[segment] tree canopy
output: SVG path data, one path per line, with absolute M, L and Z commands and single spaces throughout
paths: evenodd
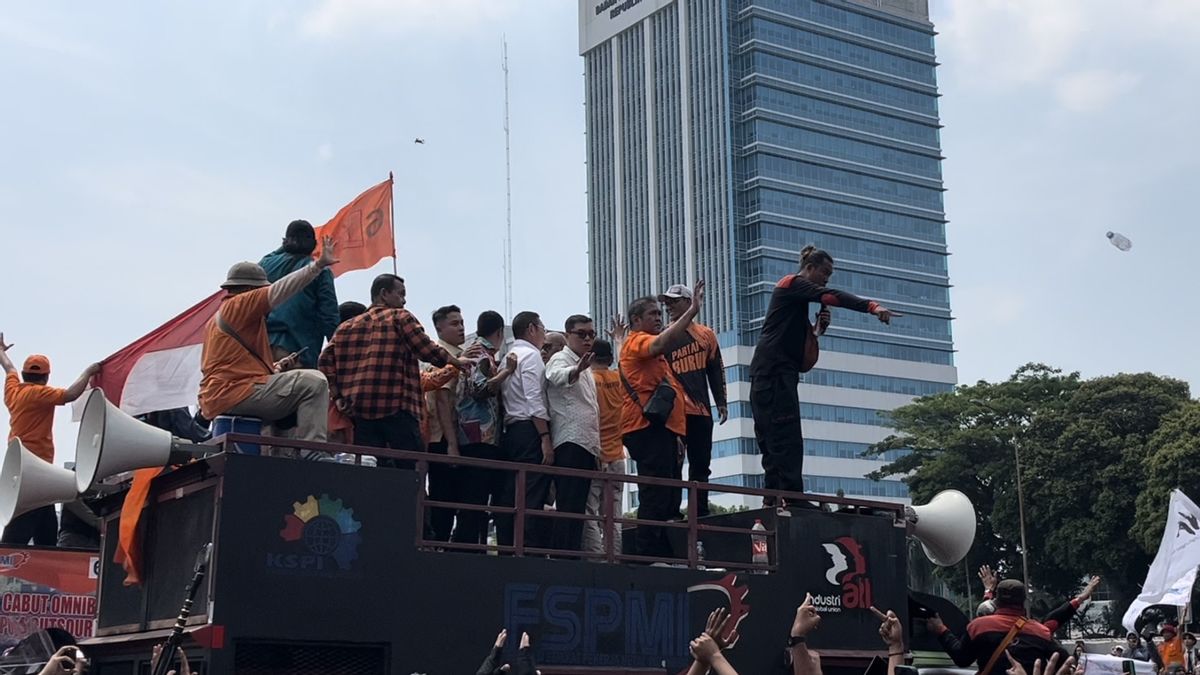
M 1087 379 L 1040 364 L 1027 364 L 1003 382 L 959 386 L 955 391 L 922 398 L 891 413 L 898 433 L 873 447 L 873 454 L 906 447 L 912 452 L 888 464 L 873 476 L 903 475 L 915 503 L 925 503 L 942 489 L 959 489 L 971 499 L 977 511 L 977 535 L 966 562 L 971 569 L 989 563 L 1007 577 L 1021 577 L 1020 527 L 1015 465 L 1019 453 L 1031 581 L 1034 590 L 1059 602 L 1079 590 L 1085 575 L 1102 574 L 1115 602 L 1112 615 L 1118 618 L 1138 592 L 1162 533 L 1169 492 L 1175 486 L 1200 499 L 1200 405 L 1191 400 L 1187 383 L 1151 374 L 1123 374 Z M 942 571 L 944 581 L 958 592 L 966 592 L 966 579 L 960 567 Z

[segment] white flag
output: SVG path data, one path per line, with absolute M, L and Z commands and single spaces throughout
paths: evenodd
M 1165 531 L 1156 556 L 1150 566 L 1142 592 L 1133 602 L 1123 617 L 1123 626 L 1130 631 L 1135 631 L 1135 622 L 1145 608 L 1157 604 L 1183 606 L 1190 601 L 1200 559 L 1200 508 L 1179 490 L 1172 490 Z

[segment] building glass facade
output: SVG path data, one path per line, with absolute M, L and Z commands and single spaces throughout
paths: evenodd
M 775 283 L 798 269 L 798 250 L 810 243 L 831 252 L 837 264 L 830 285 L 880 302 L 906 315 L 887 327 L 868 315 L 834 309 L 832 329 L 822 340 L 821 367 L 805 375 L 801 389 L 810 491 L 899 499 L 908 497 L 901 483 L 863 479 L 886 458 L 862 457 L 866 447 L 890 434 L 887 412 L 917 397 L 951 391 L 955 384 L 933 30 L 925 0 L 648 0 L 620 3 L 580 0 L 581 52 L 585 60 L 592 313 L 604 317 L 622 310 L 635 297 L 657 294 L 671 284 L 707 280 L 707 302 L 700 319 L 718 333 L 727 365 L 731 420 L 715 431 L 714 482 L 752 486 L 759 480 L 753 436 L 747 368 Z

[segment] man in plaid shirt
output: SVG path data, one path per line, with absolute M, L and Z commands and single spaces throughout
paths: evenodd
M 341 325 L 319 358 L 319 368 L 329 381 L 331 399 L 341 412 L 351 418 L 354 426 L 354 444 L 412 451 L 425 451 L 420 429 L 423 401 L 418 363 L 422 361 L 439 366 L 450 364 L 465 371 L 468 366 L 430 339 L 417 319 L 405 309 L 406 289 L 403 279 L 393 274 L 382 274 L 375 279 L 371 288 L 372 304 L 367 312 Z M 393 462 L 381 458 L 380 465 L 395 466 Z

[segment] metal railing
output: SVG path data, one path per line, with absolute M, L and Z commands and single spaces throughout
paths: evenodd
M 777 569 L 776 562 L 760 563 L 699 558 L 696 544 L 704 533 L 745 537 L 748 544 L 755 535 L 768 537 L 770 551 L 777 551 L 775 529 L 760 530 L 703 523 L 698 516 L 698 498 L 701 491 L 783 499 L 789 504 L 823 507 L 836 506 L 842 511 L 885 512 L 900 520 L 904 515 L 903 505 L 822 495 L 695 482 L 630 474 L 617 474 L 536 464 L 370 447 L 230 433 L 212 439 L 209 443 L 231 453 L 236 444 L 256 444 L 262 447 L 286 448 L 355 455 L 355 464 L 361 464 L 363 454 L 389 460 L 417 472 L 420 487 L 416 499 L 416 542 L 417 548 L 485 552 L 517 556 L 550 556 L 602 560 L 607 562 L 664 563 L 689 567 L 728 568 L 767 573 Z M 654 486 L 685 491 L 688 496 L 685 522 L 628 518 L 614 512 L 611 498 L 601 499 L 601 512 L 595 515 L 528 508 L 523 497 L 531 473 L 601 481 L 602 495 L 609 495 L 614 483 Z M 430 500 L 424 488 L 431 464 L 471 467 L 515 475 L 514 506 L 502 506 Z M 495 517 L 501 515 L 513 517 L 513 541 L 511 545 L 455 542 L 426 538 L 426 513 L 432 509 L 481 512 Z M 526 546 L 526 524 L 529 518 L 545 518 L 553 520 L 597 522 L 604 534 L 602 552 Z M 686 556 L 666 558 L 626 553 L 614 550 L 612 533 L 621 525 L 686 530 Z

